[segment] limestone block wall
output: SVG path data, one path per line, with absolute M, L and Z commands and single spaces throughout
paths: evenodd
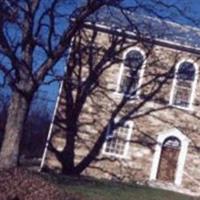
M 181 186 L 200 193 L 200 168 L 198 167 L 200 163 L 200 154 L 199 150 L 200 146 L 200 125 L 199 121 L 200 113 L 200 78 L 198 77 L 193 106 L 193 110 L 180 109 L 169 104 L 176 64 L 181 60 L 193 60 L 200 67 L 200 62 L 198 56 L 189 52 L 173 49 L 168 47 L 155 45 L 146 43 L 129 38 L 113 35 L 95 30 L 85 29 L 75 40 L 76 51 L 72 49 L 72 55 L 69 64 L 75 65 L 74 78 L 77 79 L 76 70 L 81 68 L 81 81 L 86 81 L 93 66 L 101 67 L 102 57 L 105 61 L 103 66 L 101 75 L 97 79 L 98 85 L 88 97 L 85 103 L 79 118 L 79 124 L 81 124 L 79 131 L 79 138 L 76 143 L 76 162 L 78 163 L 91 149 L 104 128 L 109 125 L 109 121 L 113 112 L 117 112 L 117 116 L 121 117 L 128 116 L 127 119 L 133 121 L 133 127 L 127 159 L 123 159 L 112 156 L 105 156 L 101 150 L 97 161 L 92 162 L 89 168 L 84 171 L 84 174 L 101 178 L 105 178 L 124 181 L 135 181 L 148 182 L 150 178 L 157 139 L 161 132 L 176 128 L 189 139 L 189 145 L 185 163 Z M 130 47 L 135 47 L 140 48 L 146 53 L 144 71 L 139 97 L 131 99 L 125 100 L 123 95 L 116 92 L 118 78 L 122 61 L 123 52 Z M 62 150 L 65 144 L 65 134 L 63 127 L 65 127 L 64 121 L 66 117 L 65 103 L 66 103 L 64 87 L 56 115 L 63 119 L 62 123 L 54 125 L 52 132 L 51 142 L 57 149 Z M 52 152 L 48 151 L 46 161 L 46 165 L 51 168 L 59 170 L 61 166 Z M 91 57 L 91 53 L 88 49 L 88 45 L 96 48 Z M 122 102 L 123 102 L 123 107 L 117 111 Z M 74 62 L 77 58 L 82 62 Z M 93 63 L 89 62 L 93 59 Z

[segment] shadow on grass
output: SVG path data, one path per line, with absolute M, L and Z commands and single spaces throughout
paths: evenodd
M 74 193 L 84 197 L 85 199 L 90 200 L 162 200 L 199 200 L 196 198 L 177 193 L 169 191 L 158 189 L 151 188 L 147 186 L 138 185 L 135 183 L 122 183 L 105 180 L 99 180 L 89 177 L 79 176 L 81 177 L 72 177 L 66 176 L 59 174 L 49 174 L 42 174 L 43 177 L 47 179 L 47 180 L 56 184 L 66 192 Z

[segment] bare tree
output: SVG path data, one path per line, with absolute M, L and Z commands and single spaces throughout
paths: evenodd
M 155 45 L 161 45 L 156 42 L 154 30 L 148 25 L 153 18 L 148 21 L 139 21 L 139 25 L 130 19 L 127 11 L 118 9 L 121 14 L 117 16 L 110 14 L 120 25 L 125 22 L 118 16 L 122 15 L 128 22 L 127 28 L 136 34 L 131 36 L 125 32 L 115 30 L 109 31 L 97 26 L 93 26 L 88 23 L 75 35 L 73 42 L 72 49 L 66 74 L 58 110 L 54 122 L 54 130 L 49 142 L 49 151 L 53 153 L 61 164 L 63 173 L 73 175 L 79 174 L 89 166 L 94 161 L 98 160 L 99 153 L 106 138 L 106 134 L 110 125 L 116 130 L 123 121 L 136 119 L 144 115 L 149 115 L 154 112 L 166 109 L 168 109 L 167 99 L 164 93 L 169 92 L 168 86 L 174 75 L 175 65 L 181 55 L 178 52 L 171 55 L 171 61 L 160 69 L 160 66 L 163 61 L 160 57 L 153 56 Z M 135 83 L 134 78 L 130 81 L 126 83 L 126 92 L 131 95 L 123 95 L 117 101 L 111 93 L 116 89 L 112 84 L 113 78 L 110 74 L 116 73 L 113 68 L 125 61 L 122 58 L 123 52 L 134 46 L 142 46 L 145 50 L 146 55 L 145 60 L 148 60 L 148 65 L 155 67 L 154 71 L 148 72 L 144 76 L 144 83 L 138 88 L 133 90 Z M 163 37 L 171 35 L 166 35 L 165 29 L 170 25 L 150 7 L 147 7 L 139 2 L 137 6 L 129 8 L 132 12 L 139 6 L 155 16 L 161 18 L 158 20 L 164 31 L 157 29 L 157 36 Z M 152 100 L 161 104 L 158 108 L 142 110 L 145 105 Z M 61 135 L 65 142 L 61 151 L 53 137 L 57 135 Z M 80 148 L 80 143 L 87 149 L 81 159 L 76 160 L 77 154 Z M 161 1 L 156 1 L 159 5 L 176 9 L 179 14 L 184 17 L 181 11 L 174 5 L 169 6 Z M 131 97 L 135 96 L 138 90 L 142 91 L 140 100 L 133 100 Z M 148 146 L 150 146 L 156 143 L 152 138 L 148 137 Z M 115 122 L 116 116 L 122 116 L 120 121 Z M 98 132 L 92 130 L 95 126 Z M 140 29 L 141 26 L 147 28 Z M 132 72 L 137 74 L 137 71 Z
M 97 160 L 100 151 L 105 140 L 107 131 L 111 123 L 113 128 L 117 129 L 123 121 L 134 119 L 136 114 L 149 100 L 153 99 L 170 77 L 173 67 L 172 65 L 165 73 L 155 74 L 146 84 L 140 87 L 151 86 L 152 88 L 151 92 L 147 94 L 141 102 L 131 108 L 130 109 L 132 98 L 125 95 L 118 101 L 112 98 L 111 94 L 115 88 L 109 88 L 108 85 L 112 85 L 113 77 L 109 75 L 109 73 L 115 73 L 113 67 L 123 62 L 122 57 L 122 53 L 131 47 L 139 45 L 146 45 L 141 41 L 136 41 L 128 42 L 126 35 L 123 34 L 119 35 L 112 34 L 104 38 L 109 37 L 109 43 L 102 45 L 99 39 L 98 33 L 95 29 L 91 31 L 86 28 L 80 31 L 80 34 L 75 37 L 67 71 L 63 85 L 63 89 L 54 123 L 55 124 L 52 139 L 49 144 L 49 150 L 55 154 L 62 166 L 62 171 L 64 174 L 77 175 L 87 168 L 93 161 Z M 63 137 L 66 142 L 62 151 L 57 150 L 56 146 L 53 139 L 58 134 L 62 133 Z M 77 142 L 82 144 L 88 151 L 78 163 L 76 161 L 76 152 L 79 151 L 80 146 L 75 145 Z M 126 92 L 130 94 L 130 96 L 135 96 L 138 91 L 134 89 L 135 81 L 133 78 L 131 81 L 126 83 Z M 147 58 L 151 51 L 155 43 L 152 43 L 147 50 Z M 114 119 L 123 113 L 124 114 L 120 121 L 116 123 Z M 96 124 L 97 133 L 95 134 L 92 129 L 94 124 Z M 160 84 L 156 84 L 157 80 L 161 78 L 163 79 Z M 159 60 L 154 60 L 154 64 Z M 88 119 L 83 119 L 86 117 L 88 114 Z M 91 127 L 88 131 L 86 127 Z M 129 112 L 125 110 L 129 108 Z M 92 111 L 89 110 L 91 106 Z
M 51 109 L 49 104 L 55 102 L 50 102 L 51 98 L 50 100 L 47 96 L 46 98 L 46 92 L 42 92 L 40 91 L 35 96 L 32 102 L 28 116 L 25 124 L 24 133 L 20 143 L 20 155 L 23 155 L 23 157 L 28 159 L 29 158 L 41 157 L 46 141 L 48 131 L 51 120 Z M 21 160 L 19 157 L 19 161 Z
M 12 95 L 10 103 L 5 131 L 5 136 L 0 155 L 0 168 L 8 168 L 17 165 L 19 150 L 19 145 L 31 102 L 34 94 L 43 82 L 48 73 L 52 73 L 52 69 L 61 58 L 66 55 L 72 38 L 81 27 L 86 18 L 104 5 L 114 4 L 116 5 L 121 2 L 118 0 L 115 1 L 111 0 L 89 0 L 84 4 L 73 11 L 73 16 L 77 18 L 75 22 L 67 24 L 63 19 L 68 18 L 68 7 L 71 1 L 63 0 L 42 1 L 38 0 L 31 1 L 29 0 L 18 1 L 12 0 L 7 0 L 3 1 L 0 1 L 0 53 L 1 57 L 0 70 L 4 73 L 4 77 L 9 84 L 12 91 Z M 59 23 L 59 19 L 64 21 L 60 26 L 55 26 Z
M 10 97 L 4 89 L 0 89 L 0 147 L 1 149 L 1 145 L 4 137 L 4 133 L 6 121 L 7 116 L 8 104 Z

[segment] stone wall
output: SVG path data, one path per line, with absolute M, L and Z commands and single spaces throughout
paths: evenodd
M 200 97 L 200 83 L 198 77 L 197 87 L 195 93 L 195 99 L 193 103 L 193 110 L 180 109 L 169 105 L 170 94 L 171 92 L 175 65 L 182 59 L 191 59 L 195 61 L 199 67 L 200 63 L 197 55 L 187 52 L 134 40 L 134 39 L 113 35 L 88 29 L 84 29 L 75 40 L 75 49 L 72 53 L 69 65 L 77 65 L 75 72 L 81 68 L 81 80 L 75 80 L 84 82 L 87 78 L 92 65 L 102 67 L 100 64 L 104 55 L 107 60 L 104 63 L 105 68 L 102 68 L 102 73 L 98 79 L 98 85 L 87 98 L 79 118 L 79 138 L 76 143 L 76 162 L 78 163 L 91 149 L 104 128 L 109 125 L 109 121 L 112 113 L 116 111 L 123 101 L 124 106 L 117 112 L 117 116 L 127 116 L 127 119 L 134 122 L 129 149 L 128 158 L 122 159 L 112 156 L 103 155 L 101 151 L 97 160 L 91 163 L 90 167 L 85 170 L 84 174 L 101 178 L 124 181 L 131 181 L 148 182 L 150 177 L 153 159 L 158 136 L 161 132 L 176 128 L 189 138 L 190 142 L 186 159 L 181 187 L 187 188 L 195 192 L 200 192 L 200 168 L 198 167 L 200 163 L 200 155 L 199 151 L 200 143 L 200 125 L 199 121 L 200 113 L 199 105 Z M 137 47 L 142 49 L 146 54 L 146 60 L 139 98 L 135 98 L 124 101 L 123 95 L 116 92 L 118 78 L 121 65 L 123 52 L 130 47 Z M 65 123 L 66 113 L 65 105 L 66 101 L 64 87 L 63 88 L 56 117 L 64 120 L 59 124 L 55 123 L 52 132 L 51 142 L 57 149 L 62 150 L 65 144 Z M 46 165 L 51 168 L 59 170 L 61 166 L 52 152 L 48 151 L 46 161 Z M 95 51 L 92 55 L 94 60 L 91 64 L 91 53 L 95 46 Z M 80 59 L 82 62 L 75 62 L 74 59 Z M 106 57 L 104 53 L 111 51 Z M 92 51 L 89 50 L 92 44 Z M 76 74 L 73 79 L 77 79 Z

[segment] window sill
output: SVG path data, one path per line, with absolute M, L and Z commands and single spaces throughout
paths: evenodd
M 102 156 L 105 157 L 109 158 L 111 160 L 121 159 L 122 160 L 126 160 L 130 159 L 130 157 L 125 155 L 119 155 L 114 153 L 102 152 Z
M 126 99 L 131 101 L 132 100 L 139 100 L 140 99 L 139 95 L 132 96 L 127 94 L 122 93 L 115 91 L 114 90 L 113 95 L 118 97 L 121 98 L 126 98 Z
M 172 104 L 169 104 L 169 107 L 177 108 L 177 109 L 186 111 L 190 112 L 194 112 L 194 108 L 192 106 L 186 107 L 184 107 Z

